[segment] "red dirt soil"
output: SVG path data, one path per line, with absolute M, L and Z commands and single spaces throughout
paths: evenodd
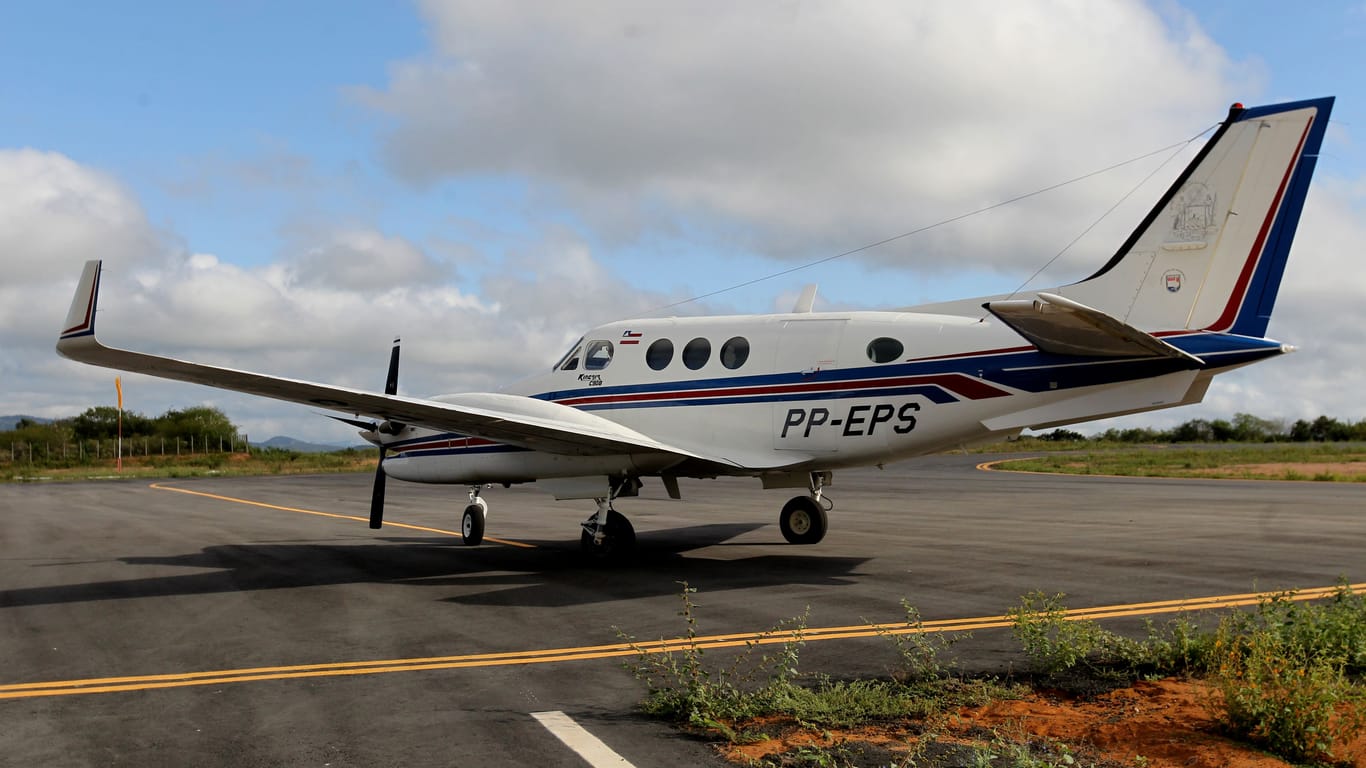
M 948 725 L 951 732 L 962 735 L 980 727 L 1011 735 L 1029 735 L 1049 738 L 1070 746 L 1092 748 L 1099 757 L 1127 766 L 1142 765 L 1154 768 L 1285 768 L 1292 764 L 1220 734 L 1207 706 L 1214 694 L 1202 683 L 1175 679 L 1143 682 L 1083 701 L 1042 694 L 961 709 Z M 891 725 L 821 733 L 795 728 L 781 737 L 744 745 L 730 745 L 721 750 L 729 760 L 742 764 L 804 746 L 829 746 L 840 743 L 863 742 L 891 748 L 910 748 L 916 743 L 908 728 Z M 1350 744 L 1338 744 L 1338 758 L 1350 757 L 1353 768 L 1366 768 L 1366 734 L 1358 734 Z

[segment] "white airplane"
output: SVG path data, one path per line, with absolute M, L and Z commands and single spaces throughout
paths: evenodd
M 789 543 L 812 544 L 823 540 L 832 503 L 822 493 L 837 469 L 886 463 L 1038 429 L 1200 402 L 1215 375 L 1292 350 L 1265 333 L 1333 103 L 1332 97 L 1250 108 L 1235 103 L 1214 134 L 1118 250 L 1097 272 L 1082 281 L 1018 297 L 992 296 L 885 311 L 813 312 L 814 286 L 805 290 L 791 314 L 639 319 L 609 323 L 590 330 L 546 371 L 494 393 L 464 393 L 422 399 L 396 395 L 399 344 L 394 345 L 383 393 L 211 366 L 104 346 L 94 335 L 101 262 L 87 262 L 57 344 L 58 354 L 81 362 L 337 410 L 380 450 L 371 509 L 371 528 L 382 525 L 384 478 L 469 486 L 461 527 L 465 544 L 481 543 L 488 506 L 480 491 L 494 484 L 532 483 L 562 499 L 595 499 L 597 510 L 582 525 L 581 546 L 598 557 L 622 554 L 635 543 L 633 527 L 612 505 L 617 498 L 637 495 L 644 478 L 659 478 L 670 497 L 680 499 L 678 478 L 757 477 L 765 489 L 802 488 L 780 511 L 780 530 Z

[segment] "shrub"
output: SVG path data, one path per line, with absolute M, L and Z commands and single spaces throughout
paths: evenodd
M 1339 741 L 1354 735 L 1366 723 L 1360 693 L 1345 676 L 1343 659 L 1326 653 L 1311 651 L 1264 629 L 1241 636 L 1225 621 L 1214 642 L 1212 679 L 1219 694 L 1212 707 L 1230 731 L 1292 761 L 1329 764 L 1335 761 L 1334 748 Z

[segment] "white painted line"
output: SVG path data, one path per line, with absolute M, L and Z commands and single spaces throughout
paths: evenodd
M 549 732 L 595 768 L 635 768 L 629 762 L 563 712 L 558 711 L 530 712 L 532 717 L 539 721 Z

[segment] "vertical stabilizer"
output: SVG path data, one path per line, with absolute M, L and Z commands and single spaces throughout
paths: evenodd
M 1235 105 L 1217 131 L 1106 265 L 1086 280 L 1056 290 L 1061 295 L 1103 311 L 1131 325 L 1154 332 L 1200 330 L 1264 337 L 1334 100 L 1325 98 L 1251 108 Z

